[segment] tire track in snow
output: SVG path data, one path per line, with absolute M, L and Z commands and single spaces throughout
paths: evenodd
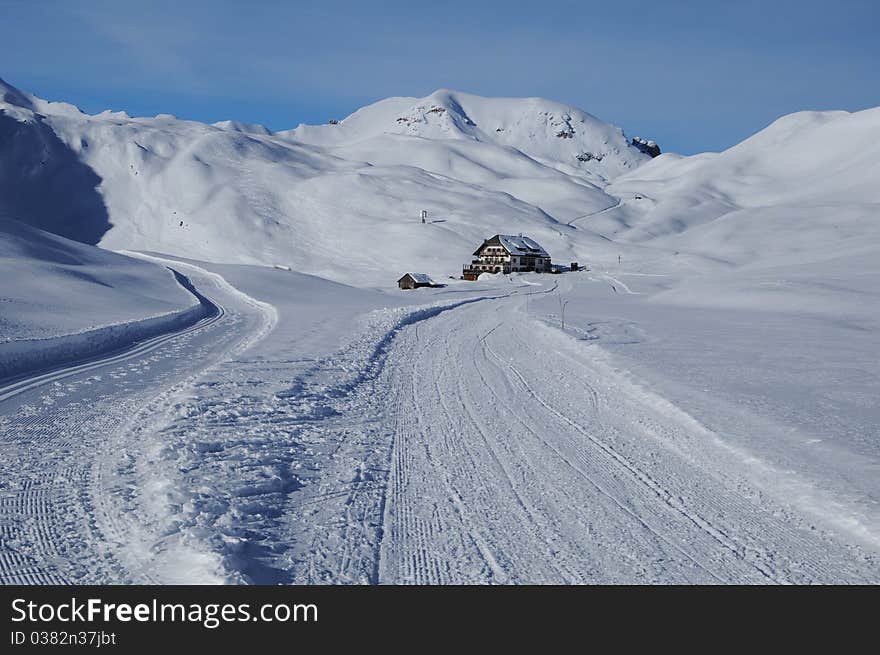
M 700 561 L 685 551 L 676 543 L 650 525 L 645 519 L 628 507 L 621 499 L 598 482 L 579 465 L 575 463 L 560 450 L 538 434 L 533 432 L 546 446 L 550 451 L 555 452 L 564 463 L 576 471 L 583 479 L 600 493 L 613 502 L 623 513 L 627 514 L 662 541 L 669 545 L 717 581 L 723 583 L 728 581 L 718 575 L 705 563 Z M 486 350 L 496 361 L 500 365 L 511 371 L 526 392 L 543 406 L 556 416 L 574 427 L 575 423 L 566 416 L 558 412 L 545 402 L 531 387 L 516 367 L 501 358 L 487 343 Z M 581 432 L 596 445 L 601 444 L 580 427 Z M 611 449 L 599 446 L 607 454 L 614 453 Z M 632 473 L 633 467 L 627 467 Z M 651 489 L 657 493 L 657 489 Z
M 412 469 L 412 458 L 410 450 L 412 435 L 418 432 L 419 411 L 414 401 L 418 391 L 416 387 L 416 358 L 411 359 L 410 384 L 397 394 L 395 413 L 396 425 L 391 446 L 390 467 L 386 493 L 383 499 L 382 528 L 375 579 L 376 583 L 391 582 L 418 584 L 444 584 L 447 580 L 447 570 L 431 555 L 427 553 L 424 547 L 430 533 L 443 531 L 442 523 L 438 520 L 426 530 L 421 521 L 414 513 L 412 499 L 417 492 L 414 487 L 418 481 L 411 479 L 409 474 Z M 419 346 L 419 328 L 417 324 L 412 333 L 401 346 L 411 349 Z M 394 564 L 393 570 L 387 569 Z
M 392 456 L 396 398 L 400 398 L 399 389 L 387 382 L 393 371 L 387 362 L 419 324 L 467 305 L 488 299 L 483 296 L 402 310 L 380 311 L 369 314 L 363 331 L 337 352 L 318 361 L 293 381 L 288 392 L 278 396 L 277 411 L 303 422 L 303 431 L 294 439 L 304 477 L 303 487 L 290 494 L 283 511 L 289 522 L 286 531 L 281 525 L 271 529 L 271 541 L 290 550 L 279 563 L 292 583 L 376 583 L 381 577 L 383 536 L 390 527 L 383 519 L 388 505 L 388 474 L 394 465 Z M 435 528 L 435 523 L 429 521 L 419 528 L 424 534 Z M 429 564 L 431 580 L 445 574 Z
M 606 490 L 580 467 L 575 464 L 560 450 L 551 444 L 539 430 L 532 427 L 530 422 L 519 416 L 521 409 L 513 406 L 489 384 L 485 377 L 481 375 L 481 379 L 496 401 L 512 416 L 518 417 L 519 427 L 530 435 L 549 453 L 555 454 L 564 465 L 572 469 L 591 486 L 610 500 L 620 509 L 629 514 L 640 524 L 650 532 L 682 554 L 688 560 L 704 571 L 711 577 L 719 581 L 724 581 L 715 574 L 656 531 L 628 508 L 614 495 Z M 500 323 L 479 339 L 484 358 L 488 361 L 490 351 L 499 371 L 508 370 L 486 343 L 488 337 L 504 324 Z M 590 389 L 589 397 L 594 410 L 598 405 L 597 395 L 594 390 Z M 575 570 L 571 572 L 569 581 L 581 581 L 579 572 Z M 563 540 L 561 527 L 557 524 L 557 539 Z
M 567 489 L 543 490 L 542 485 L 555 479 L 552 471 L 532 467 L 547 460 L 548 446 L 538 435 L 542 450 L 522 452 L 522 433 L 530 427 L 524 422 L 504 422 L 505 411 L 498 414 L 492 406 L 505 407 L 480 369 L 479 348 L 459 324 L 447 325 L 454 320 L 469 322 L 475 310 L 424 324 L 426 329 L 441 335 L 429 340 L 399 344 L 410 352 L 432 354 L 432 360 L 410 357 L 409 385 L 411 393 L 405 400 L 419 426 L 397 432 L 386 522 L 391 519 L 383 546 L 383 581 L 430 582 L 430 577 L 419 577 L 426 553 L 435 559 L 440 555 L 453 575 L 451 582 L 583 582 L 583 541 L 570 543 L 560 536 L 567 512 L 576 511 L 585 498 L 569 498 Z M 410 518 L 413 514 L 427 516 L 430 512 L 447 516 L 445 536 L 420 533 L 419 522 Z M 475 406 L 469 396 L 479 390 L 488 391 L 495 400 Z M 486 573 L 473 577 L 476 571 L 460 568 L 475 558 L 484 562 Z M 561 507 L 548 503 L 548 494 L 564 499 Z M 411 447 L 421 455 L 415 459 L 406 452 Z M 540 511 L 530 497 L 544 504 Z M 501 426 L 501 431 L 488 427 L 491 423 Z M 477 377 L 470 386 L 460 383 Z M 519 493 L 521 484 L 530 496 Z M 399 563 L 395 577 L 394 559 Z
M 498 318 L 482 303 L 425 321 L 396 341 L 387 367 L 394 373 L 386 383 L 400 391 L 378 576 L 381 582 L 570 582 L 621 581 L 777 583 L 862 579 L 841 560 L 821 555 L 823 538 L 789 527 L 766 499 L 747 494 L 746 482 L 715 466 L 710 445 L 652 402 L 630 392 L 622 380 L 558 349 L 549 330 L 525 317 L 515 296 L 494 303 Z
M 542 459 L 540 453 L 531 458 L 515 450 L 524 424 L 506 424 L 482 403 L 479 409 L 469 397 L 477 389 L 487 390 L 498 398 L 477 364 L 479 344 L 469 348 L 473 340 L 463 334 L 460 324 L 446 325 L 455 318 L 468 322 L 474 311 L 444 318 L 442 326 L 433 321 L 424 325 L 442 336 L 406 346 L 408 351 L 422 354 L 441 344 L 431 361 L 411 357 L 410 394 L 406 401 L 420 425 L 417 430 L 398 431 L 396 443 L 397 455 L 391 476 L 390 517 L 398 519 L 399 525 L 392 524 L 382 548 L 403 563 L 396 580 L 390 564 L 385 568 L 384 580 L 411 581 L 415 570 L 416 582 L 428 582 L 418 577 L 418 569 L 409 562 L 418 562 L 423 553 L 445 554 L 446 566 L 451 569 L 462 562 L 463 551 L 450 551 L 449 540 L 455 540 L 456 534 L 431 542 L 419 537 L 416 522 L 408 519 L 420 502 L 423 515 L 432 504 L 436 515 L 439 501 L 430 499 L 439 487 L 454 511 L 446 526 L 466 535 L 491 574 L 482 581 L 586 581 L 576 565 L 562 548 L 551 548 L 556 554 L 548 558 L 546 548 L 558 541 L 559 521 L 542 512 L 517 488 L 535 480 L 540 473 L 529 467 L 530 460 Z M 410 442 L 423 455 L 418 461 L 402 454 Z M 481 581 L 458 569 L 454 582 Z M 480 381 L 468 387 L 460 382 L 471 378 L 470 366 Z M 486 521 L 494 514 L 507 523 L 502 527 Z M 503 426 L 501 432 L 488 427 L 490 420 Z M 408 479 L 423 481 L 421 486 L 409 484 Z M 491 412 L 483 418 L 481 410 Z M 520 480 L 512 473 L 517 468 Z M 545 477 L 553 473 L 540 471 Z
M 520 382 L 524 390 L 548 411 L 569 425 L 586 438 L 612 460 L 629 472 L 635 479 L 649 489 L 663 502 L 713 539 L 735 556 L 741 559 L 741 547 L 726 534 L 698 515 L 692 512 L 661 484 L 656 481 L 652 476 L 619 453 L 609 444 L 596 438 L 593 433 L 568 415 L 557 410 L 529 384 L 525 377 L 516 366 L 501 359 L 490 347 L 489 350 L 498 362 L 506 366 Z M 776 583 L 783 583 L 787 582 L 768 566 L 760 562 L 749 563 L 763 576 Z M 698 563 L 702 568 L 706 568 L 704 564 Z M 713 573 L 713 577 L 722 580 Z M 661 537 L 668 542 L 668 537 Z M 681 547 L 673 543 L 677 549 Z M 650 529 L 654 529 L 645 524 Z
M 256 299 L 236 288 L 219 275 L 192 264 L 169 260 L 153 255 L 125 252 L 130 255 L 163 263 L 171 263 L 193 271 L 218 293 L 258 317 L 255 329 L 232 335 L 221 352 L 174 384 L 152 398 L 135 412 L 102 444 L 102 448 L 93 465 L 90 497 L 95 509 L 95 519 L 104 540 L 111 544 L 115 555 L 133 579 L 154 584 L 180 582 L 179 572 L 168 570 L 179 566 L 173 559 L 170 563 L 157 556 L 167 541 L 181 536 L 172 531 L 144 528 L 145 524 L 156 523 L 155 517 L 151 522 L 136 501 L 118 502 L 127 483 L 131 487 L 135 482 L 125 475 L 133 475 L 135 464 L 120 458 L 120 453 L 137 452 L 137 445 L 150 442 L 156 427 L 156 417 L 169 415 L 180 396 L 187 393 L 209 370 L 235 357 L 263 339 L 273 330 L 278 320 L 277 310 L 270 304 Z M 186 538 L 183 550 L 196 560 L 208 561 L 216 556 L 196 539 Z M 225 575 L 218 558 L 213 577 Z
M 789 582 L 794 571 L 800 580 L 835 580 L 835 575 L 823 563 L 823 554 L 817 550 L 817 543 L 808 540 L 800 530 L 792 529 L 777 519 L 775 512 L 758 507 L 739 490 L 742 483 L 728 484 L 711 494 L 708 487 L 701 485 L 697 499 L 703 512 L 692 509 L 679 494 L 687 492 L 687 485 L 677 492 L 668 488 L 647 470 L 621 454 L 607 441 L 598 439 L 594 429 L 585 427 L 578 419 L 577 413 L 564 413 L 551 406 L 553 402 L 542 395 L 513 364 L 507 362 L 528 392 L 551 412 L 598 446 L 671 508 L 725 549 L 729 556 L 757 570 L 770 581 L 783 584 Z M 702 455 L 708 460 L 689 459 L 687 465 L 708 484 L 718 488 L 719 473 L 711 470 L 711 455 Z M 787 550 L 780 552 L 762 544 L 759 539 L 770 535 Z M 515 337 L 521 348 L 536 353 L 535 344 L 518 332 Z M 735 522 L 722 527 L 704 517 L 710 515 L 732 517 Z M 579 385 L 590 384 L 576 367 L 571 373 L 579 378 Z M 790 562 L 787 568 L 783 566 L 785 559 L 796 555 L 797 559 Z M 670 429 L 663 426 L 653 426 L 658 432 Z M 668 435 L 674 440 L 675 427 Z M 632 426 L 641 425 L 644 417 Z M 761 509 L 761 520 L 756 519 Z
M 431 441 L 424 438 L 430 428 L 421 420 L 427 415 L 418 389 L 424 386 L 416 384 L 416 374 L 424 375 L 425 367 L 414 367 L 412 379 L 413 383 L 412 396 L 419 429 L 417 433 L 422 437 L 427 466 L 439 472 L 440 480 L 455 510 L 455 514 L 463 526 L 473 547 L 491 574 L 490 581 L 503 582 L 508 579 L 507 568 L 501 562 L 501 557 L 482 527 L 473 517 L 462 497 L 462 489 L 472 491 L 481 489 L 473 473 L 478 468 L 465 448 L 461 447 L 460 440 L 462 435 L 460 421 L 455 421 L 454 416 L 465 416 L 470 424 L 485 438 L 484 431 L 462 404 L 464 414 L 452 413 L 444 392 L 449 392 L 449 387 L 441 388 L 440 382 L 442 370 L 431 378 L 433 393 L 429 396 L 436 399 L 443 413 L 444 438 L 437 446 L 438 454 L 432 455 Z M 418 553 L 425 553 L 436 549 L 436 543 L 432 543 L 427 535 L 421 535 L 416 547 Z M 442 341 L 444 354 L 451 358 L 450 336 L 459 330 L 454 328 L 435 341 Z M 460 406 L 461 398 L 459 385 L 454 385 L 455 393 L 450 395 Z M 452 558 L 447 557 L 447 567 Z

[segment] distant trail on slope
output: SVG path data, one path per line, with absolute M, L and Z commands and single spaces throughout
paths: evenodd
M 615 204 L 608 207 L 579 216 L 569 220 L 566 224 L 573 227 L 578 227 L 573 224 L 580 220 L 593 216 L 604 213 L 616 208 L 620 207 L 622 200 L 621 198 L 618 198 Z
M 630 289 L 628 285 L 617 278 L 613 276 L 608 273 L 601 273 L 600 276 L 601 277 L 612 283 L 612 288 L 614 288 L 614 284 L 619 285 L 627 294 L 634 295 L 640 295 L 640 292 L 635 292 Z

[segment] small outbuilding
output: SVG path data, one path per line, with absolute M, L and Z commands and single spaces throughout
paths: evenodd
M 437 283 L 428 275 L 424 273 L 413 273 L 407 272 L 398 281 L 398 285 L 400 289 L 415 289 L 425 287 L 429 287 L 434 288 L 444 286 Z

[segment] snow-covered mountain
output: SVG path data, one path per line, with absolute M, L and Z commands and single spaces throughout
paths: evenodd
M 45 229 L 107 247 L 156 250 L 214 261 L 291 265 L 295 269 L 342 281 L 383 284 L 397 271 L 415 268 L 439 275 L 455 274 L 481 239 L 499 232 L 526 232 L 542 242 L 560 259 L 584 258 L 601 237 L 566 226 L 568 220 L 615 204 L 602 189 L 609 180 L 651 158 L 628 144 L 623 132 L 575 108 L 539 99 L 489 99 L 443 90 L 423 99 L 392 98 L 361 109 L 337 124 L 306 126 L 274 134 L 262 127 L 231 122 L 209 125 L 162 115 L 152 118 L 133 118 L 117 111 L 88 116 L 69 104 L 47 102 L 4 85 L 1 112 L 7 146 L 0 155 L 8 189 L 0 211 Z M 77 200 L 64 212 L 51 205 L 68 196 Z M 418 218 L 422 209 L 429 211 L 429 223 L 423 226 Z M 13 188 L 34 189 L 30 195 L 14 192 Z M 40 194 L 40 188 L 65 191 Z
M 0 212 L 61 235 L 106 247 L 153 250 L 218 262 L 288 265 L 297 270 L 357 285 L 387 285 L 398 271 L 421 270 L 439 277 L 457 274 L 479 240 L 495 233 L 527 233 L 546 247 L 557 261 L 616 261 L 618 254 L 656 266 L 697 271 L 823 260 L 877 248 L 880 109 L 857 112 L 806 112 L 787 116 L 728 151 L 685 157 L 667 153 L 653 159 L 616 128 L 574 107 L 536 98 L 488 98 L 442 89 L 424 98 L 390 98 L 360 109 L 343 120 L 274 133 L 263 127 L 230 121 L 208 125 L 167 115 L 136 119 L 117 111 L 88 116 L 69 104 L 44 101 L 0 82 Z M 419 221 L 421 210 L 428 210 L 428 224 Z
M 687 157 L 665 154 L 634 171 L 617 178 L 605 191 L 622 198 L 621 207 L 580 223 L 617 239 L 702 254 L 736 266 L 800 264 L 880 250 L 880 184 L 880 107 L 858 112 L 802 112 L 782 117 L 762 131 L 726 151 Z
M 361 109 L 339 123 L 316 126 L 303 125 L 279 135 L 301 142 L 339 149 L 341 153 L 374 162 L 415 165 L 442 174 L 453 174 L 463 168 L 481 167 L 497 174 L 544 177 L 548 174 L 539 167 L 551 167 L 573 177 L 592 179 L 600 184 L 648 160 L 638 149 L 629 145 L 622 131 L 579 109 L 539 98 L 488 98 L 442 89 L 425 98 L 390 98 Z M 407 136 L 437 142 L 451 149 L 451 159 L 442 159 L 435 148 L 400 146 L 410 142 Z
M 16 583 L 691 583 L 876 583 L 880 578 L 880 364 L 876 356 L 880 332 L 879 111 L 807 113 L 785 117 L 733 149 L 690 157 L 673 156 L 573 108 L 538 99 L 488 99 L 450 91 L 382 101 L 337 122 L 279 132 L 231 121 L 208 125 L 164 116 L 137 118 L 109 111 L 95 116 L 0 85 L 0 215 L 0 255 L 0 520 L 10 529 L 0 544 L 0 579 Z M 590 270 L 562 275 L 515 274 L 407 292 L 393 284 L 403 269 L 453 276 L 485 236 L 521 232 L 537 240 L 557 262 L 588 262 Z M 160 251 L 125 256 L 113 248 Z

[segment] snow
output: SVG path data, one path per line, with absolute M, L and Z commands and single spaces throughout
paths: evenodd
M 432 278 L 428 275 L 423 273 L 405 273 L 404 276 L 410 276 L 416 283 L 433 285 L 436 284 Z
M 876 547 L 878 518 L 876 510 L 878 454 L 875 430 L 880 416 L 874 399 L 880 391 L 880 367 L 864 354 L 876 349 L 876 328 L 880 320 L 870 283 L 878 274 L 869 274 L 842 299 L 836 286 L 794 283 L 781 289 L 765 280 L 741 280 L 741 288 L 712 286 L 717 300 L 705 290 L 698 301 L 684 302 L 676 287 L 688 288 L 672 275 L 644 275 L 622 266 L 607 274 L 579 274 L 578 283 L 560 292 L 566 300 L 566 331 L 600 357 L 609 359 L 642 389 L 662 397 L 667 411 L 686 412 L 747 465 L 753 480 L 759 480 L 763 493 L 784 497 L 815 521 L 830 523 L 869 547 Z M 559 305 L 545 300 L 543 308 L 554 315 L 549 322 L 558 326 Z M 766 297 L 743 291 L 751 286 L 766 289 Z M 619 284 L 622 279 L 631 293 L 626 293 Z
M 487 98 L 442 88 L 425 98 L 391 98 L 361 109 L 342 121 L 339 125 L 301 126 L 293 131 L 278 133 L 298 141 L 325 146 L 348 147 L 371 142 L 389 134 L 401 135 L 442 142 L 451 140 L 493 145 L 504 150 L 515 149 L 529 158 L 569 173 L 578 170 L 597 179 L 607 179 L 636 166 L 648 158 L 627 143 L 622 131 L 577 108 L 539 98 Z M 604 156 L 603 160 L 579 165 L 574 155 L 585 150 Z M 556 135 L 562 130 L 573 133 L 571 138 L 561 138 Z M 411 146 L 409 152 L 417 152 L 417 146 Z M 395 156 L 406 157 L 411 153 L 405 152 Z
M 1 84 L 0 129 L 12 145 L 0 152 L 0 324 L 7 342 L 57 341 L 74 361 L 0 383 L 0 582 L 250 583 L 839 583 L 880 581 L 880 112 L 804 112 L 782 118 L 726 152 L 650 158 L 629 145 L 622 131 L 570 106 L 539 99 L 495 99 L 442 89 L 424 98 L 388 98 L 335 123 L 280 132 L 230 121 L 209 125 L 163 116 L 133 119 L 120 111 L 90 116 L 65 103 L 49 103 Z M 555 260 L 589 263 L 589 270 L 553 275 L 483 275 L 478 282 L 453 280 L 488 233 L 512 246 L 542 244 Z M 397 271 L 424 271 L 445 286 L 414 294 L 396 288 Z M 122 325 L 112 348 L 63 339 Z M 148 336 L 131 328 L 162 316 Z
M 536 241 L 527 236 L 520 235 L 516 236 L 512 235 L 498 235 L 502 245 L 509 253 L 514 254 L 526 253 L 544 257 L 550 256 Z
M 197 547 L 196 535 L 183 530 L 170 530 L 163 513 L 148 513 L 168 499 L 162 478 L 145 480 L 143 486 L 115 488 L 111 482 L 136 462 L 132 456 L 142 445 L 149 453 L 163 445 L 155 442 L 122 445 L 113 441 L 117 436 L 129 439 L 138 433 L 136 420 L 150 422 L 140 410 L 180 386 L 193 383 L 206 368 L 225 360 L 257 341 L 275 325 L 275 311 L 228 286 L 219 276 L 164 260 L 191 277 L 192 283 L 213 299 L 220 311 L 205 320 L 109 355 L 99 354 L 84 362 L 0 387 L 0 438 L 6 455 L 0 465 L 5 502 L 0 512 L 5 535 L 0 546 L 0 580 L 32 584 L 131 579 L 122 567 L 146 556 L 155 571 L 141 571 L 138 579 L 155 580 L 165 575 L 184 582 L 217 582 L 223 580 L 218 556 Z M 114 503 L 136 499 L 145 502 L 149 518 L 130 524 L 109 512 Z M 149 270 L 163 271 L 157 265 L 138 263 Z M 149 460 L 136 463 L 140 466 L 149 465 Z M 142 537 L 152 535 L 148 545 Z
M 662 155 L 637 170 L 617 179 L 606 190 L 623 198 L 637 192 L 653 200 L 646 209 L 638 203 L 628 203 L 616 211 L 605 213 L 596 228 L 616 239 L 700 254 L 738 266 L 774 265 L 788 261 L 797 266 L 877 248 L 878 224 L 873 220 L 880 197 L 875 181 L 880 173 L 880 160 L 872 144 L 880 137 L 880 108 L 856 112 L 805 112 L 783 117 L 757 134 L 725 152 L 685 158 Z
M 267 583 L 766 582 L 877 581 L 876 476 L 869 474 L 872 456 L 844 441 L 817 446 L 801 420 L 769 422 L 761 404 L 741 404 L 761 387 L 739 389 L 761 370 L 792 381 L 797 359 L 782 351 L 764 365 L 754 355 L 755 327 L 748 314 L 707 316 L 672 306 L 659 314 L 651 303 L 652 288 L 662 283 L 624 271 L 540 276 L 431 290 L 428 305 L 402 306 L 387 296 L 265 269 L 223 267 L 223 276 L 280 308 L 278 325 L 251 349 L 146 406 L 131 433 L 120 431 L 106 461 L 111 488 L 159 489 L 162 495 L 104 495 L 114 517 L 151 530 L 139 533 L 149 556 L 136 557 L 131 544 L 117 553 L 137 581 L 223 580 Z M 722 377 L 706 358 L 706 339 L 693 325 L 716 334 L 728 352 Z M 704 377 L 709 386 L 698 404 L 674 386 L 686 378 L 682 371 Z M 176 563 L 182 551 L 189 558 L 214 558 L 210 572 L 180 574 Z M 558 331 L 558 295 L 567 300 L 566 334 Z M 609 281 L 624 278 L 634 293 L 613 294 Z M 748 352 L 755 361 L 749 370 L 733 364 Z M 767 341 L 768 355 L 782 344 L 774 338 Z M 772 319 L 782 331 L 787 317 Z M 812 418 L 829 425 L 820 411 Z
M 443 90 L 425 98 L 396 98 L 364 108 L 336 125 L 306 126 L 272 135 L 262 128 L 229 122 L 212 126 L 168 118 L 132 118 L 115 111 L 89 116 L 64 103 L 52 103 L 9 90 L 0 112 L 16 131 L 29 153 L 38 152 L 45 141 L 52 147 L 52 160 L 65 160 L 68 178 L 41 174 L 41 157 L 28 164 L 37 176 L 27 178 L 35 189 L 28 202 L 0 210 L 35 226 L 110 249 L 132 248 L 199 258 L 206 261 L 290 266 L 294 269 L 358 286 L 384 286 L 389 284 L 387 259 L 361 247 L 366 242 L 392 248 L 397 270 L 424 270 L 437 278 L 454 274 L 486 234 L 527 232 L 557 256 L 573 259 L 604 243 L 600 236 L 564 225 L 571 218 L 614 203 L 602 189 L 608 180 L 648 159 L 627 143 L 620 130 L 574 108 L 540 99 L 491 99 Z M 57 193 L 38 195 L 36 190 L 60 181 L 75 191 L 75 211 L 57 206 L 40 207 L 36 200 L 61 197 Z M 21 171 L 21 153 L 3 151 L 0 170 Z M 579 162 L 575 156 L 584 151 L 604 154 L 602 161 Z M 571 139 L 555 137 L 563 122 L 575 131 Z M 420 223 L 421 210 L 429 210 L 429 223 Z M 419 119 L 404 126 L 397 118 Z M 346 265 L 340 265 L 339 253 L 346 253 Z
M 0 379 L 32 368 L 66 361 L 116 348 L 174 328 L 178 329 L 203 318 L 208 310 L 169 270 L 47 233 L 14 221 L 0 218 L 0 370 Z
M 4 309 L 0 317 L 0 341 L 53 337 L 91 329 L 111 324 L 179 311 L 198 304 L 198 300 L 178 283 L 168 268 L 160 267 L 34 229 L 16 221 L 0 218 L 0 295 Z

